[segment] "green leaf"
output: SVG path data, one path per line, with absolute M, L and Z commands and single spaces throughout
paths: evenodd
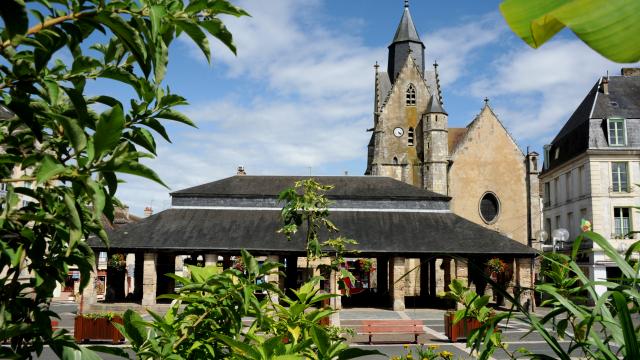
M 113 170 L 116 172 L 125 173 L 129 174 L 143 177 L 154 181 L 167 188 L 168 187 L 153 170 L 136 161 L 127 161 L 122 164 Z
M 186 33 L 203 52 L 208 62 L 210 62 L 210 52 L 209 43 L 207 38 L 203 31 L 194 23 L 190 21 L 184 20 L 176 20 L 175 23 L 178 27 Z
M 590 47 L 603 56 L 613 61 L 624 63 L 640 61 L 640 2 L 624 0 L 505 0 L 500 6 L 500 10 L 511 29 L 515 33 L 534 49 L 543 44 L 566 26 L 572 30 L 578 37 Z
M 220 19 L 214 19 L 203 21 L 198 24 L 207 30 L 210 34 L 218 39 L 225 45 L 235 54 L 238 52 L 233 41 L 232 35 Z
M 152 28 L 151 26 L 151 33 L 153 41 L 155 42 L 160 32 L 160 27 L 162 19 L 165 15 L 166 11 L 164 7 L 160 5 L 153 5 L 149 8 L 150 10 L 149 14 L 150 16 Z
M 50 155 L 45 155 L 39 168 L 36 174 L 36 178 L 37 184 L 41 184 L 46 182 L 53 177 L 65 171 L 65 167 L 63 165 Z
M 618 313 L 617 320 L 619 321 L 624 337 L 625 344 L 624 342 L 623 352 L 625 355 L 624 359 L 640 359 L 640 349 L 638 345 L 638 341 L 634 327 L 634 325 L 629 312 L 629 304 L 625 296 L 619 292 L 612 292 L 613 303 Z
M 156 84 L 160 84 L 164 78 L 168 62 L 168 49 L 164 41 L 160 39 L 156 42 L 154 56 L 154 79 Z
M 107 152 L 113 149 L 119 142 L 124 128 L 125 120 L 122 105 L 118 104 L 117 105 L 102 113 L 96 125 L 96 131 L 93 137 L 95 153 L 98 158 L 100 158 L 104 152 Z
M 65 137 L 69 139 L 76 153 L 80 153 L 86 147 L 87 141 L 83 128 L 79 125 L 77 119 L 72 119 L 66 116 L 60 114 L 54 113 L 47 113 L 47 115 L 57 120 L 63 128 Z
M 124 21 L 122 17 L 114 13 L 107 11 L 102 11 L 95 18 L 95 20 L 107 26 L 118 38 L 133 55 L 143 71 L 145 75 L 149 75 L 149 68 L 146 59 L 147 57 L 145 44 L 140 36 L 140 32 Z
M 28 19 L 25 4 L 22 0 L 2 0 L 2 4 L 0 7 L 0 16 L 2 17 L 6 31 L 10 39 L 14 38 L 18 35 L 25 35 L 28 29 Z
M 168 109 L 158 112 L 155 117 L 160 118 L 172 120 L 180 122 L 186 124 L 190 126 L 196 127 L 194 123 L 185 115 L 180 112 L 177 111 L 172 109 Z

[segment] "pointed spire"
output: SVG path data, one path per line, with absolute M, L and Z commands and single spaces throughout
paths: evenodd
M 404 41 L 413 41 L 422 43 L 419 37 L 415 26 L 412 19 L 409 9 L 408 1 L 405 1 L 404 11 L 400 22 L 397 29 L 392 43 Z
M 439 77 L 438 68 L 439 65 L 438 64 L 435 60 L 433 65 L 434 67 L 435 80 L 436 84 L 436 89 L 440 105 L 444 104 L 443 103 L 443 99 L 442 94 Z
M 435 94 L 432 94 L 429 103 L 427 107 L 426 113 L 441 113 L 447 115 L 448 115 L 446 111 L 444 109 L 438 98 L 437 98 Z

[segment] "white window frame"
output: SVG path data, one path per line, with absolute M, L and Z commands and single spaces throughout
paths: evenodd
M 628 142 L 627 137 L 626 120 L 623 118 L 608 118 L 607 121 L 607 134 L 609 146 L 626 146 Z M 614 131 L 616 136 L 612 139 L 611 136 L 612 124 L 618 124 L 622 122 L 622 128 L 620 129 L 616 126 Z M 623 143 L 621 144 L 617 142 L 618 137 L 618 133 L 621 129 L 623 132 Z M 616 140 L 615 144 L 612 140 Z

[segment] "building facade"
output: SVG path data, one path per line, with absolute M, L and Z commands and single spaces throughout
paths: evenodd
M 537 154 L 524 154 L 492 110 L 487 101 L 477 117 L 465 128 L 449 128 L 448 115 L 444 108 L 437 63 L 430 71 L 425 68 L 425 46 L 418 35 L 407 4 L 400 22 L 388 51 L 387 71 L 381 71 L 377 63 L 375 68 L 374 124 L 368 148 L 368 157 L 366 175 L 388 176 L 422 188 L 452 197 L 451 208 L 453 212 L 490 229 L 498 231 L 524 244 L 530 245 L 535 240 L 540 220 L 539 194 L 537 180 Z
M 640 228 L 640 218 L 634 208 L 640 205 L 640 190 L 635 184 L 640 184 L 640 69 L 622 69 L 620 76 L 607 76 L 599 79 L 551 143 L 545 146 L 544 169 L 540 176 L 543 201 L 543 227 L 550 235 L 554 229 L 563 228 L 569 230 L 569 239 L 573 239 L 580 233 L 582 220 L 590 220 L 593 230 L 610 240 L 611 244 L 621 252 L 625 252 L 638 236 L 632 232 Z M 584 257 L 582 265 L 592 281 L 618 277 L 619 271 L 598 247 L 594 246 L 588 256 Z

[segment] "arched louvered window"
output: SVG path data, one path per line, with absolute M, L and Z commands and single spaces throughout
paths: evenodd
M 413 146 L 414 144 L 414 128 L 412 127 L 410 127 L 408 131 L 408 144 L 409 146 Z
M 406 92 L 406 105 L 409 106 L 415 106 L 416 104 L 416 90 L 413 84 L 409 84 L 409 85 Z

